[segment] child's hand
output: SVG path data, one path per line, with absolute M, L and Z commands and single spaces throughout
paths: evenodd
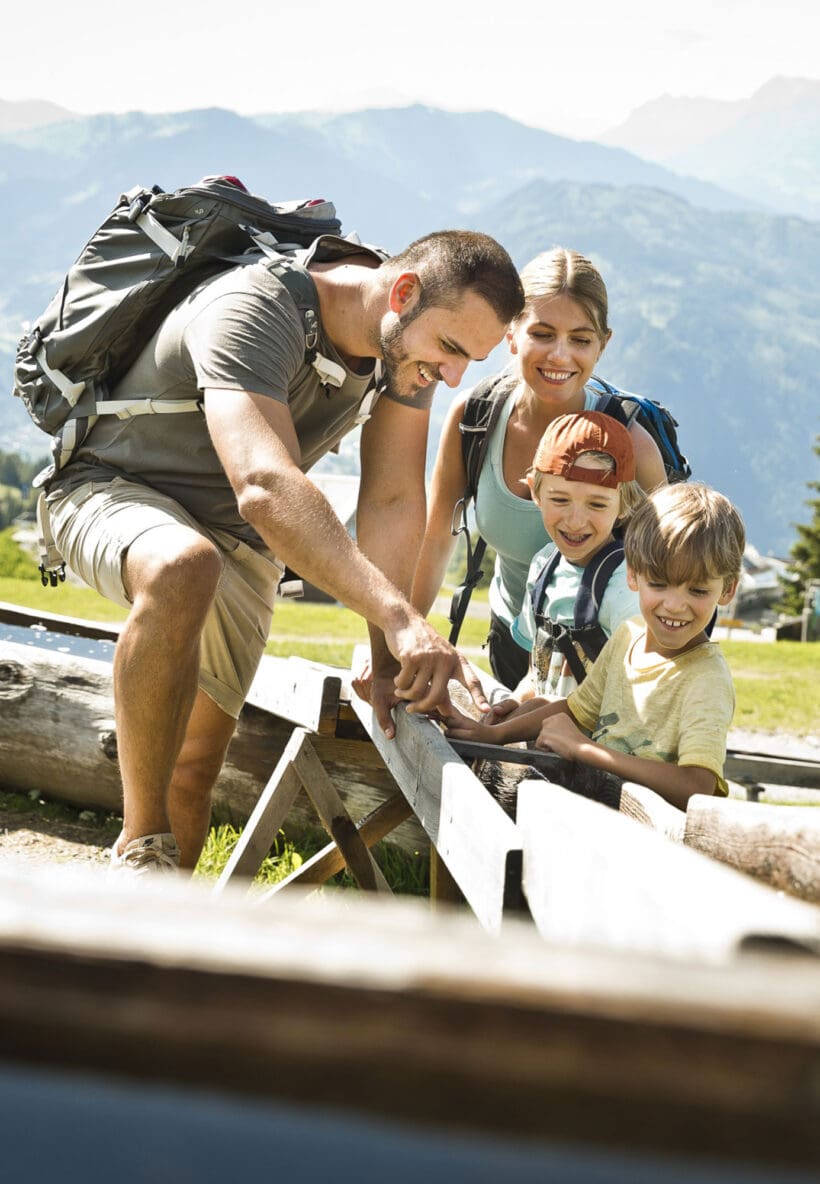
M 440 706 L 432 717 L 445 726 L 445 735 L 449 738 L 467 740 L 477 742 L 492 742 L 492 726 L 476 720 L 462 713 L 451 704 L 448 708 Z
M 542 724 L 540 731 L 535 743 L 536 747 L 544 750 L 553 752 L 564 758 L 573 759 L 580 759 L 582 747 L 589 744 L 588 737 L 580 730 L 569 715 L 562 713 L 547 718 Z
M 482 722 L 489 725 L 493 725 L 498 723 L 519 708 L 519 703 L 515 698 L 509 697 L 500 700 L 491 706 L 490 710 L 482 715 Z

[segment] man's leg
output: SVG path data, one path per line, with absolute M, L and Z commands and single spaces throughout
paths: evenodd
M 171 830 L 175 836 L 180 850 L 180 867 L 193 869 L 200 855 L 209 827 L 211 807 L 211 791 L 219 775 L 227 749 L 236 727 L 236 720 L 221 710 L 207 694 L 201 690 L 197 694 L 171 782 L 168 797 L 168 810 Z
M 150 835 L 174 833 L 180 847 L 182 867 L 194 867 L 208 828 L 211 792 L 268 636 L 276 588 L 283 569 L 271 554 L 256 551 L 224 531 L 203 532 L 194 519 L 172 499 L 148 487 L 118 479 L 107 484 L 83 486 L 51 507 L 51 521 L 60 550 L 74 571 L 103 595 L 131 609 L 115 655 L 115 691 L 119 757 L 124 790 L 124 829 L 114 848 L 120 853 L 126 841 Z
M 170 525 L 142 534 L 129 548 L 123 566 L 123 583 L 133 606 L 118 643 L 114 661 L 114 687 L 119 761 L 123 785 L 124 823 L 117 850 L 135 838 L 172 831 L 168 794 L 197 694 L 200 636 L 222 572 L 222 559 L 217 548 L 195 531 L 181 525 Z M 187 838 L 189 860 L 193 848 Z

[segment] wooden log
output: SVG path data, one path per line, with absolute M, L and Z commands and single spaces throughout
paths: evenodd
M 0 640 L 0 788 L 22 792 L 33 791 L 78 807 L 122 811 L 122 798 L 117 757 L 111 663 Z M 292 723 L 248 703 L 243 709 L 213 796 L 214 818 L 240 825 L 246 823 L 292 732 Z M 320 735 L 315 738 L 315 751 L 355 818 L 368 812 L 395 792 L 395 782 L 371 742 Z M 391 834 L 388 841 L 411 853 L 427 849 L 427 836 L 412 818 Z M 286 825 L 293 831 L 315 826 L 315 813 L 307 802 L 298 798 Z M 281 666 L 267 666 L 274 679 L 278 669 L 290 669 L 283 658 Z
M 296 910 L 289 895 L 256 910 L 233 892 L 216 899 L 195 884 L 167 883 L 130 893 L 95 876 L 27 875 L 0 868 L 0 1058 L 4 1063 L 125 1083 L 134 1079 L 241 1097 L 249 1095 L 317 1108 L 469 1136 L 527 1139 L 535 1149 L 553 1141 L 637 1156 L 656 1153 L 667 1166 L 684 1163 L 675 1180 L 763 1171 L 816 1170 L 820 1149 L 820 967 L 816 960 L 750 954 L 723 967 L 543 943 L 531 926 L 512 924 L 492 938 L 464 915 L 434 914 L 418 904 L 360 897 L 309 901 Z M 639 1178 L 666 1179 L 647 1170 Z
M 541 935 L 555 942 L 605 947 L 679 959 L 728 961 L 743 947 L 769 941 L 820 954 L 820 911 L 807 904 L 780 897 L 777 893 L 687 847 L 674 843 L 615 811 L 545 782 L 532 780 L 519 785 L 517 820 L 523 843 L 523 887 L 529 908 Z
M 812 807 L 768 805 L 696 795 L 690 799 L 686 814 L 684 840 L 687 845 L 791 895 L 816 904 L 820 903 L 820 810 Z

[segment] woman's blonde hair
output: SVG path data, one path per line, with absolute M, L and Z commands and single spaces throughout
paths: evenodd
M 561 247 L 555 247 L 538 255 L 525 266 L 520 274 L 525 296 L 525 313 L 535 300 L 566 295 L 581 305 L 590 319 L 601 342 L 605 344 L 610 335 L 607 289 L 601 274 L 590 260 L 578 252 Z
M 661 486 L 652 492 L 627 525 L 624 542 L 626 562 L 635 573 L 657 578 L 674 585 L 710 579 L 722 579 L 725 591 L 739 578 L 745 546 L 745 528 L 739 511 L 725 496 L 701 483 L 690 483 Z

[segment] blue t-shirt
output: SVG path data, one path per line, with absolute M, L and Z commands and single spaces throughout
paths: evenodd
M 532 666 L 536 694 L 548 698 L 565 698 L 577 685 L 562 654 L 551 646 L 544 630 L 538 630 L 530 594 L 554 549 L 552 543 L 535 555 L 530 566 L 522 608 L 511 627 L 512 636 L 520 646 L 533 654 Z M 562 555 L 546 589 L 540 612 L 556 624 L 573 625 L 575 599 L 583 576 L 584 568 L 573 564 Z M 626 579 L 626 565 L 624 561 L 612 573 L 599 606 L 598 623 L 609 637 L 623 621 L 640 615 L 638 594 L 628 587 Z M 582 652 L 578 654 L 587 669 L 592 665 Z

